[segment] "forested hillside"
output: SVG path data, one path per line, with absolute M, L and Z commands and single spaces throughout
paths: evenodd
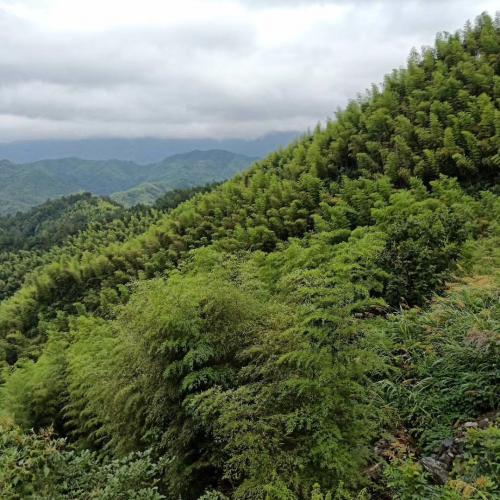
M 113 193 L 112 198 L 127 207 L 140 203 L 145 204 L 151 204 L 164 193 L 176 189 L 184 189 L 222 181 L 230 178 L 250 165 L 256 159 L 222 150 L 196 151 L 172 156 L 156 164 L 148 165 L 147 178 L 132 188 L 123 192 Z
M 90 220 L 97 220 L 108 221 L 115 217 L 115 212 L 119 210 L 119 205 L 108 200 L 94 196 L 89 193 L 82 193 L 49 201 L 24 213 L 20 213 L 0 217 L 0 251 L 14 251 L 36 249 L 45 250 L 86 228 Z
M 47 200 L 81 192 L 89 192 L 99 195 L 111 196 L 122 205 L 151 204 L 164 193 L 176 189 L 183 189 L 226 180 L 250 165 L 256 158 L 220 150 L 194 151 L 169 157 L 160 162 L 143 165 L 128 161 L 111 160 L 101 161 L 84 160 L 77 158 L 69 158 L 50 160 L 43 160 L 28 164 L 16 165 L 7 161 L 0 161 L 0 215 L 24 211 Z
M 0 301 L 12 295 L 41 266 L 64 258 L 79 258 L 86 252 L 96 252 L 98 248 L 105 247 L 114 242 L 123 242 L 143 232 L 167 212 L 197 193 L 209 190 L 213 185 L 169 191 L 159 197 L 152 206 L 137 205 L 132 208 L 125 208 L 112 201 L 86 193 L 70 196 L 47 202 L 24 213 L 0 217 Z
M 0 489 L 4 498 L 292 499 L 431 498 L 496 498 L 500 495 L 499 470 L 500 429 L 498 423 L 499 273 L 500 206 L 497 187 L 500 159 L 500 21 L 484 14 L 457 34 L 439 34 L 433 47 L 411 53 L 406 68 L 394 71 L 326 124 L 217 187 L 196 196 L 152 220 L 144 230 L 115 240 L 111 227 L 85 233 L 83 252 L 60 251 L 32 272 L 20 289 L 0 303 L 1 371 Z

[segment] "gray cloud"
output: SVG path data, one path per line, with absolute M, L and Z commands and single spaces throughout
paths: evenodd
M 431 44 L 438 30 L 454 31 L 483 10 L 493 10 L 493 1 L 442 0 L 378 1 L 244 1 L 213 0 L 177 11 L 158 7 L 162 2 L 142 6 L 159 10 L 151 23 L 129 12 L 121 23 L 120 3 L 116 1 L 116 23 L 112 17 L 98 25 L 66 22 L 54 2 L 0 1 L 0 141 L 53 137 L 130 136 L 218 137 L 253 136 L 273 130 L 304 129 L 333 114 L 334 110 L 375 82 L 382 81 L 384 73 L 404 64 L 411 47 Z M 209 3 L 212 10 L 198 12 Z

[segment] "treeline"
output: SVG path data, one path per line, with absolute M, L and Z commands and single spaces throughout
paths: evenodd
M 494 478 L 498 428 L 493 424 L 466 439 L 464 450 L 477 464 L 458 457 L 442 485 L 423 470 L 418 458 L 453 433 L 453 425 L 498 410 L 495 332 L 498 327 L 498 250 L 500 204 L 494 188 L 500 164 L 500 22 L 484 14 L 458 34 L 438 36 L 435 47 L 411 54 L 407 67 L 387 75 L 383 87 L 352 103 L 322 128 L 273 154 L 233 180 L 195 196 L 159 218 L 143 234 L 77 254 L 66 254 L 37 270 L 17 293 L 0 304 L 0 330 L 4 369 L 0 400 L 6 416 L 2 483 L 11 497 L 27 495 L 35 485 L 49 496 L 103 497 L 102 467 L 108 467 L 112 495 L 170 498 L 315 499 L 384 497 L 385 493 L 405 498 L 459 498 L 466 489 L 479 497 L 500 494 Z M 472 281 L 422 312 L 458 271 L 472 276 L 485 271 L 487 281 Z M 25 439 L 40 458 L 49 452 L 48 473 L 25 465 L 15 442 Z M 52 445 L 54 437 L 20 433 L 49 427 L 68 442 Z M 95 482 L 82 485 L 73 471 L 77 462 L 87 474 L 95 474 Z M 149 492 L 136 474 L 152 478 Z M 393 435 L 386 446 L 375 446 L 383 436 Z

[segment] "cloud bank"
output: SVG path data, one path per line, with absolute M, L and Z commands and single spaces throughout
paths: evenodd
M 307 129 L 324 119 L 373 82 L 381 81 L 384 74 L 404 63 L 411 48 L 432 44 L 436 31 L 453 31 L 486 9 L 494 15 L 495 1 L 445 0 L 397 1 L 339 0 L 335 1 L 191 0 L 176 1 L 136 0 L 0 0 L 0 141 L 43 138 L 126 137 L 253 137 L 271 131 Z

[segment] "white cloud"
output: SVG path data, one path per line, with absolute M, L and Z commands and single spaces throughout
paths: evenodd
M 360 0 L 303 1 L 223 0 L 140 0 L 0 0 L 0 141 L 48 137 L 127 136 L 222 137 L 253 136 L 273 130 L 305 129 L 322 120 L 393 68 L 403 65 L 411 47 L 432 44 L 435 33 L 441 30 L 453 31 L 484 10 L 494 13 L 494 1 L 441 0 L 376 1 Z

